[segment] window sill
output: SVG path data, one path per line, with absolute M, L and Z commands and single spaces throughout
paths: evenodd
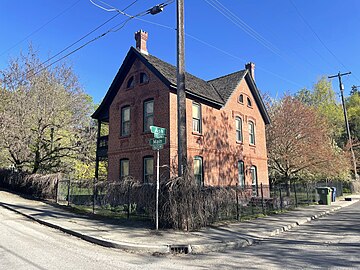
M 236 141 L 236 144 L 243 145 L 243 142 L 241 141 Z
M 129 135 L 121 135 L 120 134 L 119 139 L 123 139 L 130 138 L 131 137 L 130 133 Z
M 203 134 L 198 132 L 192 131 L 192 135 L 198 136 L 201 137 L 203 136 Z
M 249 146 L 255 148 L 257 146 L 254 144 L 249 144 Z
M 145 85 L 149 83 L 149 81 L 145 81 L 147 82 L 141 82 L 140 81 L 139 86 L 141 86 Z

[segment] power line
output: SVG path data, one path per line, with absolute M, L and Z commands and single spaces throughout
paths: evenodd
M 39 65 L 39 67 L 42 66 L 61 54 L 70 48 L 84 39 L 96 31 L 100 28 L 114 19 L 120 15 L 120 13 L 118 13 L 113 16 L 92 30 L 86 34 L 76 41 L 66 47 Z M 81 48 L 85 47 L 85 46 L 94 41 L 106 35 L 108 33 L 105 33 L 86 43 L 85 45 L 81 46 Z M 123 11 L 124 11 L 136 3 L 139 0 L 135 0 L 130 4 L 123 9 Z M 64 58 L 79 50 L 79 48 L 69 54 L 67 54 Z M 60 60 L 54 62 L 50 65 L 46 66 L 44 69 L 60 61 Z M 42 68 L 41 70 L 33 74 L 32 76 L 34 76 L 39 72 L 43 70 Z M 33 69 L 29 71 L 28 70 L 27 74 L 33 71 Z M 125 23 L 126 25 L 126 22 L 122 22 Z M 63 59 L 62 57 L 61 60 Z
M 341 65 L 346 69 L 348 69 L 344 64 L 330 49 L 323 41 L 320 37 L 308 22 L 297 7 L 293 1 L 294 0 L 290 0 L 290 2 L 293 6 L 295 10 L 299 16 L 311 31 L 323 46 L 338 62 Z M 354 74 L 352 74 L 358 81 L 360 81 L 359 77 L 358 79 Z
M 227 8 L 217 0 L 203 0 L 206 2 L 214 8 L 233 23 L 239 28 L 249 35 L 266 48 L 274 54 L 281 58 L 286 62 L 294 67 L 300 69 L 304 69 L 288 57 L 282 54 L 280 50 L 272 43 L 266 39 L 260 34 L 242 20 L 235 14 Z
M 239 60 L 244 62 L 248 62 L 247 61 L 226 51 L 215 46 L 199 38 L 194 36 L 187 33 L 185 33 L 185 35 L 207 46 L 217 50 L 222 53 Z M 302 87 L 304 86 L 294 81 L 288 79 L 282 76 L 271 71 L 261 67 L 257 65 L 257 68 L 264 71 L 265 72 L 275 76 L 282 80 L 297 86 Z M 134 18 L 137 20 L 144 22 L 170 30 L 176 31 L 176 28 L 166 25 L 146 20 L 147 19 L 139 18 Z
M 84 39 L 106 24 L 121 14 L 118 14 L 120 13 L 116 14 L 109 19 L 105 21 L 105 22 L 98 26 L 94 29 L 89 32 L 76 41 L 66 47 L 62 50 L 57 53 L 45 61 L 40 65 L 42 65 L 50 61 L 70 48 Z
M 127 14 L 123 11 L 116 9 L 118 13 L 87 34 L 58 53 L 54 56 L 48 59 L 42 63 L 36 68 L 38 68 L 42 66 L 71 47 L 76 44 L 107 23 L 116 17 L 120 14 L 122 14 L 128 16 L 128 18 L 122 22 L 111 28 L 102 34 L 96 37 L 77 48 L 60 58 L 41 68 L 37 71 L 32 74 L 30 74 L 28 78 L 30 78 L 38 74 L 42 71 L 64 59 L 67 57 L 83 48 L 89 44 L 103 37 L 109 33 L 112 32 L 116 32 L 123 28 L 130 20 L 140 16 L 144 16 L 151 13 L 151 9 L 148 9 L 134 16 Z M 124 10 L 131 6 L 133 4 L 139 0 L 136 0 L 131 4 L 124 9 Z M 28 70 L 27 75 L 35 70 L 36 69 L 33 69 L 29 71 Z M 169 4 L 167 2 L 164 6 Z M 161 4 L 157 6 L 161 6 L 164 4 Z M 172 1 L 166 1 L 169 2 L 174 2 Z
M 278 48 L 252 28 L 247 24 L 231 11 L 228 9 L 222 4 L 216 0 L 203 0 L 206 2 L 224 16 L 245 32 L 272 52 L 280 56 L 280 51 Z
M 82 0 L 79 0 L 58 14 L 54 17 L 38 28 L 32 32 L 24 38 L 18 42 L 1 53 L 0 56 L 2 56 L 9 51 L 26 40 L 30 37 L 35 34 L 41 30 L 46 26 L 59 17 L 72 8 Z

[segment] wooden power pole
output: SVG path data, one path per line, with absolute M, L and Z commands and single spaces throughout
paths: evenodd
M 349 144 L 353 162 L 354 172 L 354 176 L 357 181 L 358 179 L 357 171 L 356 160 L 355 155 L 353 149 L 351 136 L 348 119 L 347 114 L 346 106 L 344 98 L 344 93 L 343 95 L 344 89 L 344 84 L 343 86 L 341 77 L 347 75 L 351 74 L 351 72 L 344 73 L 340 73 L 340 71 L 337 75 L 333 75 L 328 77 L 329 78 L 333 78 L 338 77 L 339 82 L 339 86 L 341 94 L 342 103 L 344 116 L 347 134 L 348 138 L 348 142 Z
M 186 104 L 185 81 L 184 46 L 184 0 L 177 0 L 177 87 L 178 127 L 178 176 L 182 176 L 186 169 L 187 163 L 187 143 L 186 120 Z

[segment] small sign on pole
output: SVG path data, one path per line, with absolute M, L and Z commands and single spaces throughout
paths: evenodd
M 154 138 L 149 139 L 149 143 L 152 147 L 152 149 L 157 151 L 157 165 L 156 172 L 157 176 L 156 187 L 156 230 L 158 230 L 159 224 L 159 173 L 159 166 L 160 168 L 159 159 L 159 150 L 163 148 L 166 143 L 166 129 L 164 128 L 159 127 L 155 126 L 150 126 L 151 133 L 155 134 L 154 135 Z

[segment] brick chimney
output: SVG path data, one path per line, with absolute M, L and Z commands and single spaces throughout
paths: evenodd
M 255 64 L 251 62 L 250 62 L 246 64 L 245 67 L 249 72 L 255 82 L 255 72 L 254 74 L 255 70 Z
M 136 49 L 141 53 L 148 55 L 147 46 L 146 47 L 148 37 L 148 33 L 142 30 L 140 30 L 135 33 L 136 47 Z

